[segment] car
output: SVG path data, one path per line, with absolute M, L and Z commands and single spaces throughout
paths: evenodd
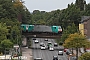
M 35 43 L 39 43 L 39 41 L 37 40 L 35 40 Z
M 45 39 L 45 41 L 48 41 L 48 39 Z
M 66 54 L 68 55 L 72 55 L 72 52 L 68 49 L 67 51 L 66 49 Z
M 43 46 L 45 44 L 42 42 L 41 41 L 40 46 Z
M 69 49 L 65 48 L 64 51 L 65 52 Z
M 41 58 L 36 58 L 33 60 L 44 60 Z
M 47 47 L 43 45 L 42 47 L 41 45 L 41 50 L 45 50 L 46 48 Z
M 49 50 L 52 51 L 55 49 L 52 47 L 50 47 Z
M 53 56 L 53 60 L 58 60 L 58 56 Z
M 82 53 L 86 53 L 85 52 L 84 48 L 80 48 L 80 52 Z
M 33 38 L 33 40 L 36 40 L 36 38 Z
M 48 42 L 48 44 L 53 44 L 50 42 Z
M 54 46 L 58 46 L 58 44 L 56 43 L 54 43 Z
M 70 57 L 74 60 L 77 60 L 77 57 L 75 56 Z
M 86 48 L 85 51 L 86 52 L 90 52 L 90 48 Z
M 63 51 L 58 51 L 58 55 L 63 55 Z
M 47 46 L 52 46 L 52 43 L 50 42 L 48 42 Z

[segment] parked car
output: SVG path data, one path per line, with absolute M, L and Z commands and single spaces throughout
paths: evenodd
M 66 49 L 66 54 L 68 55 L 72 55 L 72 52 L 68 49 L 67 51 Z
M 80 48 L 80 52 L 83 53 L 85 53 L 84 48 Z
M 74 60 L 77 60 L 76 56 L 74 56 L 70 57 Z
M 86 48 L 85 52 L 86 50 L 86 52 L 90 52 L 90 48 Z
M 65 52 L 69 49 L 65 48 L 64 51 Z

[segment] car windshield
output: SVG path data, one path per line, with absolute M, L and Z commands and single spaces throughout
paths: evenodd
M 39 40 L 34 40 L 37 41 Z
M 52 56 L 55 58 L 57 58 L 57 56 Z
M 48 45 L 51 46 L 53 44 L 50 42 L 48 42 Z
M 33 38 L 33 40 L 36 40 L 36 38 Z
M 41 46 L 44 47 L 45 47 L 45 45 Z

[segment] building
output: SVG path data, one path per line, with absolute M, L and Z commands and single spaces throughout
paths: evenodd
M 89 40 L 90 38 L 90 16 L 83 16 L 81 20 L 81 23 L 79 25 L 79 29 L 82 35 L 85 35 Z
M 79 30 L 82 35 L 84 35 L 84 24 L 82 23 L 80 24 L 79 25 Z

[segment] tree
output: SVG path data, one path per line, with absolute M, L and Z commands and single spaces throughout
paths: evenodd
M 87 53 L 84 53 L 80 56 L 78 60 L 90 60 L 90 52 L 85 52 Z
M 1 42 L 1 46 L 4 48 L 12 48 L 13 46 L 13 44 L 10 40 L 6 39 L 2 41 Z
M 63 29 L 63 33 L 60 39 L 60 41 L 64 42 L 69 35 L 74 33 L 77 32 L 78 32 L 78 28 L 76 27 L 74 23 L 70 26 L 66 26 L 68 27 L 65 29 Z
M 2 41 L 1 42 L 1 46 L 3 54 L 7 48 L 7 50 L 9 50 L 11 50 L 9 49 L 13 47 L 13 44 L 10 40 L 6 39 Z
M 0 23 L 0 42 L 4 40 L 5 39 L 7 39 L 8 30 L 6 24 L 7 23 Z
M 63 45 L 65 48 L 75 48 L 77 53 L 76 54 L 77 60 L 78 58 L 78 48 L 80 48 L 84 47 L 85 48 L 90 47 L 90 42 L 84 37 L 86 36 L 82 36 L 82 35 L 78 33 L 73 33 L 75 34 L 70 34 L 69 36 L 65 41 Z
M 86 1 L 84 0 L 76 0 L 76 5 L 79 9 L 80 8 L 81 11 L 84 10 L 84 4 L 86 4 Z
M 20 42 L 18 41 L 21 41 L 21 30 L 19 25 L 14 25 L 12 28 L 11 35 L 13 44 L 14 43 L 15 44 L 19 44 Z

